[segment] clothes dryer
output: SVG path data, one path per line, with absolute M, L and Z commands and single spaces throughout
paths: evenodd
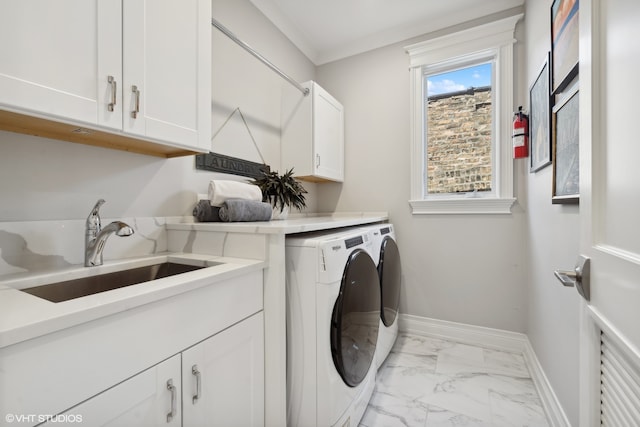
M 372 257 L 377 266 L 380 284 L 381 304 L 380 328 L 376 353 L 376 368 L 380 367 L 390 352 L 397 338 L 398 332 L 398 320 L 401 283 L 401 268 L 400 255 L 396 241 L 396 237 L 393 224 L 385 223 L 362 227 L 362 230 L 367 231 L 373 244 Z
M 379 328 L 380 308 L 379 281 L 376 266 L 371 257 L 371 242 L 368 234 L 358 228 L 329 234 L 307 234 L 286 238 L 287 334 L 287 424 L 291 427 L 357 426 L 367 406 L 375 385 L 375 353 Z

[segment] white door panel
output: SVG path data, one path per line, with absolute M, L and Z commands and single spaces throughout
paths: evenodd
M 610 1 L 582 0 L 580 9 L 580 187 L 581 251 L 591 258 L 591 299 L 584 303 L 581 339 L 581 400 L 580 425 L 589 426 L 600 425 L 600 333 L 618 344 L 633 363 L 640 365 L 640 230 L 637 224 L 640 213 L 640 169 L 637 165 L 640 154 L 640 147 L 634 127 L 636 120 L 635 101 L 640 95 L 640 88 L 633 82 L 640 72 L 640 33 L 638 27 L 640 16 L 640 3 L 635 0 L 614 0 Z

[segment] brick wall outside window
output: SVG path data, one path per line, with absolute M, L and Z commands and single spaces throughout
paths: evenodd
M 465 91 L 433 96 L 427 100 L 427 192 L 432 194 L 480 191 L 490 191 L 492 182 L 492 107 L 490 86 L 480 88 L 471 88 Z

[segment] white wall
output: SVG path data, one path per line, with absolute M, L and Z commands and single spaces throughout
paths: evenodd
M 321 66 L 317 72 L 317 81 L 345 105 L 345 184 L 324 184 L 318 188 L 318 206 L 329 211 L 370 210 L 387 210 L 396 227 L 403 266 L 403 286 L 400 311 L 404 313 L 525 333 L 526 313 L 527 256 L 526 217 L 520 201 L 514 206 L 512 215 L 446 215 L 412 216 L 408 202 L 410 197 L 409 62 L 403 46 L 426 39 L 422 37 Z M 522 160 L 515 165 L 516 189 L 520 198 L 524 197 L 521 183 L 525 174 Z
M 529 173 L 528 159 L 516 161 L 514 167 L 517 202 L 509 216 L 412 216 L 407 202 L 410 194 L 409 157 L 409 84 L 408 59 L 403 47 L 425 36 L 318 67 L 317 81 L 345 105 L 346 129 L 346 167 L 345 184 L 324 184 L 318 188 L 318 205 L 324 210 L 387 210 L 396 227 L 403 264 L 403 284 L 401 311 L 409 314 L 527 333 L 544 369 L 571 423 L 577 426 L 578 408 L 578 297 L 575 290 L 562 287 L 553 276 L 553 270 L 571 268 L 578 253 L 579 228 L 577 207 L 551 205 L 552 170 L 550 166 L 534 174 Z M 549 48 L 549 11 L 551 0 L 541 2 L 526 2 L 525 22 L 517 25 L 515 57 L 517 69 L 514 106 L 523 105 L 528 109 L 528 85 L 537 74 Z
M 108 201 L 101 210 L 103 216 L 111 218 L 130 217 L 190 215 L 196 192 L 206 192 L 208 181 L 214 177 L 239 178 L 195 170 L 193 157 L 165 159 L 0 131 L 0 221 L 17 221 L 85 218 L 98 197 Z M 216 131 L 228 115 L 238 106 L 242 110 L 266 162 L 276 169 L 280 167 L 279 143 L 280 133 L 280 97 L 283 80 L 212 27 L 213 60 L 213 78 L 212 129 Z M 270 60 L 296 78 L 304 81 L 314 78 L 315 66 L 247 0 L 212 0 L 213 13 L 216 18 Z M 214 141 L 213 150 L 225 153 L 239 147 L 249 160 L 260 159 L 244 127 L 233 120 Z M 315 211 L 315 184 L 304 184 L 310 192 L 308 211 Z
M 578 409 L 579 309 L 579 297 L 574 288 L 565 288 L 554 278 L 553 271 L 557 269 L 570 269 L 575 263 L 579 250 L 579 208 L 575 206 L 551 204 L 552 184 L 552 165 L 527 177 L 528 210 L 527 237 L 530 248 L 530 275 L 527 298 L 528 304 L 527 333 L 538 358 L 572 425 L 578 425 Z M 525 22 L 527 70 L 526 87 L 536 78 L 550 49 L 550 38 L 549 25 L 551 0 L 526 2 Z
M 215 134 L 233 111 L 237 108 L 242 112 L 266 162 L 275 170 L 280 170 L 280 124 L 281 108 L 280 103 L 282 91 L 292 88 L 289 84 L 218 30 L 214 28 L 212 46 L 214 56 L 212 70 L 213 77 L 212 130 Z M 271 62 L 297 81 L 313 80 L 315 73 L 315 66 L 247 0 L 213 0 L 212 13 L 214 18 Z M 255 148 L 246 128 L 236 114 L 212 141 L 212 151 L 231 155 L 236 154 L 240 157 L 261 163 L 260 156 Z

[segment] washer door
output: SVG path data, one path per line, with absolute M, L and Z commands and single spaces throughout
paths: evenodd
M 339 294 L 333 309 L 331 327 L 331 346 L 333 361 L 338 372 L 347 385 L 354 387 L 361 383 L 366 376 L 373 361 L 378 335 L 380 312 L 380 301 L 379 280 L 375 264 L 367 252 L 361 249 L 356 249 L 348 258 L 342 278 Z
M 401 282 L 401 273 L 400 256 L 398 248 L 394 240 L 387 235 L 383 240 L 380 251 L 380 260 L 378 270 L 380 281 L 382 299 L 381 318 L 385 326 L 391 326 L 395 320 L 398 312 Z

